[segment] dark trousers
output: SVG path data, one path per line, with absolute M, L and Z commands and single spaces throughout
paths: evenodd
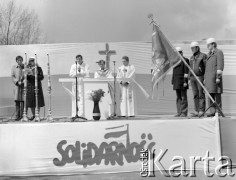
M 24 101 L 20 101 L 16 100 L 15 102 L 16 110 L 16 119 L 18 119 L 22 118 L 23 114 L 24 106 Z
M 188 113 L 188 106 L 187 93 L 187 89 L 184 90 L 178 89 L 176 91 L 177 98 L 176 100 L 177 112 L 179 115 L 182 114 L 187 115 Z
M 222 103 L 221 94 L 219 93 L 210 93 L 211 96 L 215 101 L 222 110 Z M 210 109 L 210 113 L 213 114 L 217 113 L 216 112 L 216 108 L 214 104 Z M 208 98 L 208 104 L 209 106 L 213 103 L 209 97 Z
M 206 101 L 205 98 L 205 94 L 203 89 L 197 80 L 193 77 L 192 76 L 190 80 L 192 88 L 192 89 L 194 100 L 194 110 L 197 112 L 205 112 Z M 198 76 L 199 79 L 203 84 L 204 78 L 203 76 Z

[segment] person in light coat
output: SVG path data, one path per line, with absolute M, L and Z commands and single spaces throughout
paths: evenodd
M 190 75 L 190 81 L 192 88 L 193 95 L 194 101 L 194 109 L 195 111 L 193 115 L 191 116 L 195 117 L 197 116 L 201 117 L 204 114 L 205 110 L 205 94 L 203 88 L 198 81 L 199 80 L 203 85 L 204 80 L 205 68 L 205 64 L 207 56 L 207 55 L 201 52 L 200 49 L 198 42 L 195 41 L 190 44 L 190 48 L 191 48 L 193 54 L 190 59 L 190 66 L 194 73 L 197 77 L 197 80 L 191 72 Z
M 217 44 L 215 39 L 213 38 L 209 38 L 206 42 L 209 52 L 206 60 L 206 64 L 205 77 L 204 75 L 205 81 L 205 86 L 207 90 L 210 94 L 211 96 L 219 106 L 221 109 L 222 107 L 222 102 L 221 95 L 223 92 L 223 80 L 224 60 L 224 56 L 223 52 L 219 49 L 217 48 Z M 208 115 L 209 117 L 214 116 L 216 111 L 216 107 L 213 105 L 210 109 L 210 114 Z M 213 103 L 212 102 L 209 97 L 208 100 L 208 104 L 209 106 Z
M 24 84 L 23 85 L 24 77 L 24 73 L 23 71 L 24 67 L 23 62 L 23 58 L 21 56 L 17 56 L 16 59 L 17 65 L 15 65 L 12 67 L 11 74 L 12 81 L 14 84 L 14 91 L 13 89 L 14 94 L 14 98 L 16 110 L 16 113 L 15 120 L 19 121 L 22 118 L 23 114 L 24 102 L 23 98 Z

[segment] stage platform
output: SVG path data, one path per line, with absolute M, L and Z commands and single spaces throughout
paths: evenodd
M 86 120 L 80 119 L 75 122 L 93 122 L 110 121 L 114 121 L 133 120 L 164 120 L 162 119 L 168 120 L 172 120 L 177 119 L 175 120 L 196 119 L 202 119 L 207 117 L 205 116 L 201 118 L 193 117 L 190 115 L 186 117 L 174 117 L 174 115 L 172 114 L 162 115 L 164 114 L 160 114 L 156 115 L 138 115 L 134 117 L 119 117 L 112 119 L 102 119 L 98 121 L 90 120 Z M 9 117 L 8 118 L 4 117 L 0 117 L 0 124 L 3 123 L 43 123 L 59 123 L 68 122 L 72 122 L 72 120 L 70 116 L 54 116 L 53 118 L 53 122 L 48 122 L 46 118 L 47 117 L 40 117 L 42 121 L 38 122 L 29 121 L 27 122 L 15 121 L 13 118 Z M 231 116 L 226 114 L 226 117 L 220 117 L 221 120 L 225 120 L 234 119 L 236 120 L 236 116 Z
M 0 119 L 0 179 L 94 179 L 143 179 L 139 173 L 141 166 L 139 159 L 138 146 L 146 141 L 144 148 L 151 147 L 156 150 L 163 149 L 168 149 L 168 155 L 163 163 L 167 168 L 171 165 L 170 160 L 174 155 L 178 155 L 187 159 L 190 156 L 204 156 L 207 150 L 217 159 L 220 155 L 228 156 L 232 161 L 235 174 L 236 172 L 236 117 L 231 117 L 219 118 L 219 122 L 216 117 L 212 118 L 177 118 L 172 115 L 159 115 L 147 116 L 143 115 L 130 118 L 120 118 L 112 120 L 88 121 L 71 122 L 71 117 L 55 117 L 53 122 L 47 122 L 45 119 L 40 122 L 19 122 L 4 118 Z M 105 143 L 107 147 L 112 143 L 123 144 L 127 146 L 132 146 L 134 155 L 130 155 L 135 159 L 131 160 L 125 152 L 122 159 L 117 159 L 121 152 L 127 151 L 128 147 L 120 151 L 116 150 L 115 154 L 101 154 L 97 156 L 95 154 L 99 152 L 94 149 L 99 148 Z M 197 179 L 208 179 L 202 170 L 203 164 L 199 163 L 198 171 L 196 171 Z M 165 177 L 157 170 L 153 179 L 176 179 L 175 177 Z M 89 143 L 96 147 L 91 149 L 92 154 L 86 156 L 86 150 L 88 151 Z M 80 152 L 78 161 L 70 160 L 71 157 L 78 157 L 73 152 Z M 63 160 L 63 154 L 68 147 L 68 157 Z M 90 161 L 79 162 L 85 157 L 90 157 Z M 211 170 L 218 164 L 214 162 L 210 166 Z M 185 177 L 179 177 L 178 179 L 190 179 Z M 94 159 L 101 157 L 100 162 Z M 215 175 L 213 179 L 221 179 Z M 223 179 L 233 179 L 230 176 Z M 110 149 L 119 147 L 115 145 Z M 105 147 L 104 152 L 109 150 Z M 107 160 L 106 155 L 110 157 Z M 77 147 L 79 142 L 80 148 Z

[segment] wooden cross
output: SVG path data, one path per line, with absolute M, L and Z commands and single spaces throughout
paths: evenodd
M 110 68 L 110 57 L 111 55 L 115 55 L 116 53 L 116 51 L 114 50 L 109 50 L 109 45 L 107 42 L 106 44 L 105 47 L 106 45 L 106 50 L 100 51 L 99 52 L 100 55 L 106 55 L 106 66 L 109 70 Z

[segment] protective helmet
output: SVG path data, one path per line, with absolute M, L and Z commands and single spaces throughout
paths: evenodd
M 199 47 L 199 43 L 195 41 L 193 41 L 190 45 L 191 49 L 193 47 Z
M 212 43 L 216 43 L 216 40 L 213 38 L 208 38 L 206 42 L 207 45 Z
M 176 49 L 178 52 L 182 52 L 183 51 L 181 47 L 176 47 Z

